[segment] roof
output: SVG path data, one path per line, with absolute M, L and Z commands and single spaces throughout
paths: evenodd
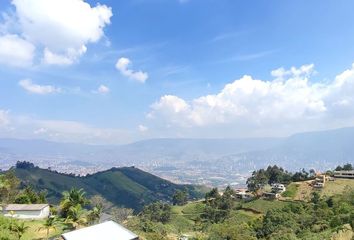
M 63 234 L 62 233 L 62 237 L 66 240 L 95 240 L 99 239 L 110 240 L 131 240 L 138 239 L 138 236 L 122 226 L 112 221 L 108 221 L 103 223 L 84 228 Z
M 335 174 L 349 174 L 347 173 L 351 174 L 354 174 L 354 170 L 343 170 L 339 171 L 334 171 Z
M 101 223 L 112 220 L 113 216 L 109 214 L 105 213 L 102 213 L 99 220 L 99 223 Z
M 9 204 L 4 207 L 3 208 L 4 211 L 36 211 L 41 210 L 46 207 L 50 205 L 47 204 Z

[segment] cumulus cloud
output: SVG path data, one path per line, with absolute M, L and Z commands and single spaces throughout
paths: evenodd
M 19 85 L 28 92 L 34 94 L 40 94 L 42 95 L 54 93 L 58 93 L 61 91 L 60 89 L 50 85 L 41 85 L 35 84 L 29 79 L 24 79 L 20 81 L 19 80 Z
M 110 22 L 112 15 L 112 11 L 110 7 L 98 4 L 94 7 L 82 0 L 13 0 L 12 3 L 16 9 L 15 14 L 10 21 L 8 16 L 6 22 L 17 22 L 10 25 L 18 25 L 18 29 L 6 29 L 7 32 L 16 31 L 18 35 L 22 35 L 23 39 L 17 36 L 17 44 L 27 45 L 27 51 L 32 53 L 31 57 L 26 58 L 27 61 L 32 60 L 33 56 L 34 45 L 43 50 L 43 55 L 42 62 L 47 64 L 66 65 L 76 62 L 80 56 L 86 52 L 87 48 L 87 44 L 99 41 L 104 35 L 104 29 Z M 9 24 L 2 24 L 6 26 Z
M 148 79 L 148 74 L 145 72 L 139 71 L 135 71 L 129 68 L 129 66 L 131 63 L 130 59 L 123 57 L 117 60 L 116 67 L 120 72 L 123 75 L 133 80 L 143 83 Z
M 26 66 L 30 66 L 32 63 L 34 57 L 35 47 L 34 45 L 15 34 L 7 34 L 0 37 L 0 64 L 2 64 L 19 67 Z
M 97 92 L 102 94 L 106 94 L 110 92 L 110 90 L 107 86 L 103 85 L 100 85 L 97 90 Z
M 186 100 L 174 95 L 164 95 L 158 101 L 151 105 L 151 110 L 147 117 L 168 127 L 173 126 L 183 128 L 198 127 L 204 129 L 220 129 L 222 135 L 228 132 L 244 133 L 246 135 L 262 135 L 268 131 L 268 135 L 282 135 L 304 130 L 308 128 L 324 127 L 336 124 L 335 128 L 353 123 L 354 115 L 354 66 L 336 77 L 331 83 L 314 83 L 309 80 L 314 72 L 314 65 L 310 64 L 297 68 L 293 67 L 288 70 L 281 68 L 271 72 L 275 79 L 268 81 L 255 79 L 250 76 L 246 75 L 228 84 L 218 93 L 199 97 L 191 100 Z

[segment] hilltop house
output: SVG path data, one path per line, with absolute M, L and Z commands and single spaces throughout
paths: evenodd
M 62 234 L 62 238 L 65 240 L 95 240 L 99 239 L 110 240 L 137 240 L 140 238 L 130 231 L 119 224 L 113 221 L 109 221 L 102 223 L 70 232 Z
M 334 177 L 337 178 L 345 178 L 354 179 L 354 170 L 346 171 L 342 170 L 344 171 L 334 171 Z
M 277 183 L 273 184 L 272 185 L 272 192 L 277 193 L 281 193 L 286 191 L 286 187 L 282 184 Z
M 47 204 L 8 204 L 3 207 L 2 210 L 3 215 L 7 217 L 11 217 L 21 219 L 43 219 L 49 217 L 50 211 L 49 205 Z

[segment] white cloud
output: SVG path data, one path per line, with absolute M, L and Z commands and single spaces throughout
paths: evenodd
M 132 141 L 132 136 L 129 131 L 113 128 L 102 128 L 90 125 L 86 123 L 75 121 L 56 120 L 40 119 L 27 116 L 10 114 L 8 111 L 0 110 L 0 137 L 28 139 L 38 138 L 52 141 L 65 142 L 73 142 L 95 144 L 120 144 L 130 142 Z
M 50 85 L 41 85 L 35 84 L 29 79 L 25 79 L 20 81 L 19 80 L 19 85 L 28 92 L 34 94 L 40 94 L 42 95 L 54 93 L 58 93 L 61 91 L 60 89 Z
M 45 48 L 44 51 L 44 55 L 42 61 L 43 63 L 51 65 L 51 64 L 60 65 L 69 65 L 74 63 L 78 58 L 80 56 L 85 53 L 87 49 L 86 49 L 85 45 L 84 47 L 83 45 L 81 50 L 68 49 L 65 54 L 57 54 L 50 51 L 49 49 Z
M 29 42 L 23 39 L 17 35 L 11 34 L 0 36 L 0 64 L 2 64 L 19 67 L 24 67 L 32 65 L 35 50 L 35 46 Z
M 246 75 L 228 84 L 218 93 L 204 96 L 188 101 L 177 96 L 170 95 L 162 96 L 158 101 L 151 105 L 151 110 L 147 117 L 153 120 L 158 127 L 173 127 L 186 128 L 197 127 L 215 135 L 217 128 L 220 136 L 231 134 L 240 133 L 244 135 L 286 135 L 294 132 L 329 126 L 339 127 L 353 123 L 354 117 L 354 66 L 336 77 L 332 83 L 311 83 L 310 78 L 314 72 L 314 65 L 310 64 L 288 70 L 281 68 L 271 72 L 275 79 L 271 81 L 258 80 Z
M 10 21 L 8 18 L 3 26 L 7 26 L 6 22 L 12 22 L 12 25 L 19 25 L 18 33 L 28 42 L 38 47 L 44 49 L 42 62 L 49 64 L 67 65 L 76 62 L 80 56 L 86 52 L 87 44 L 99 41 L 104 35 L 104 27 L 109 24 L 112 16 L 112 12 L 111 8 L 104 5 L 97 4 L 95 7 L 91 7 L 88 3 L 82 0 L 13 0 L 12 3 L 16 9 L 15 17 L 14 15 Z M 8 33 L 13 29 L 6 29 Z
M 110 90 L 107 86 L 103 85 L 100 85 L 97 90 L 97 92 L 102 94 L 106 94 L 110 92 Z
M 148 79 L 148 74 L 145 72 L 139 71 L 135 71 L 129 68 L 129 66 L 131 63 L 130 59 L 122 57 L 123 58 L 118 59 L 117 64 L 116 62 L 116 67 L 120 72 L 123 75 L 129 78 L 137 81 L 143 83 Z
M 139 131 L 143 133 L 148 131 L 148 127 L 147 127 L 143 125 L 139 125 L 138 128 Z
M 0 108 L 0 127 L 2 127 L 8 125 L 10 122 L 9 115 L 8 111 L 4 110 L 1 110 Z

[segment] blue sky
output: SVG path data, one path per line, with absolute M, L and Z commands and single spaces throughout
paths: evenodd
M 101 144 L 124 143 L 147 138 L 164 137 L 247 137 L 286 136 L 296 132 L 334 128 L 354 125 L 354 94 L 354 71 L 352 65 L 354 57 L 353 1 L 304 1 L 276 1 L 154 0 L 100 1 L 98 6 L 96 1 L 64 0 L 16 0 L 12 1 L 0 0 L 1 21 L 0 26 L 0 137 L 37 138 L 52 140 Z

